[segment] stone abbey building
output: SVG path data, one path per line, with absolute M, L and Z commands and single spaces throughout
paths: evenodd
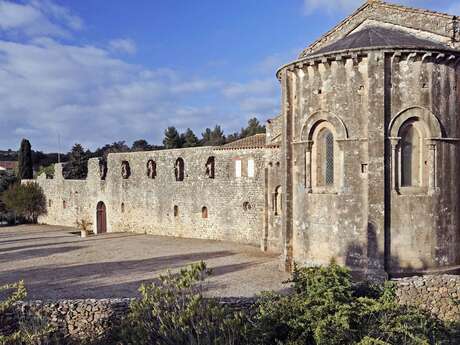
M 282 98 L 280 115 L 268 121 L 266 133 L 221 146 L 132 153 L 109 154 L 107 167 L 95 159 L 90 161 L 87 180 L 63 180 L 62 166 L 57 165 L 54 179 L 38 178 L 48 200 L 48 214 L 39 220 L 44 223 L 74 226 L 77 219 L 86 219 L 94 223 L 94 232 L 131 231 L 163 235 L 236 241 L 259 246 L 264 250 L 280 253 L 283 268 L 290 269 L 294 262 L 304 265 L 328 264 L 332 259 L 349 267 L 359 275 L 393 275 L 455 270 L 460 263 L 460 20 L 451 15 L 394 5 L 375 0 L 368 1 L 350 16 L 304 50 L 297 60 L 281 67 L 276 74 L 281 84 Z

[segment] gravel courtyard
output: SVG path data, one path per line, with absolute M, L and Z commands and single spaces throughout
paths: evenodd
M 131 297 L 136 296 L 140 283 L 152 281 L 155 277 L 169 269 L 173 271 L 203 259 L 214 272 L 207 284 L 207 294 L 211 296 L 251 296 L 265 290 L 281 291 L 287 287 L 282 282 L 290 276 L 278 269 L 279 259 L 277 255 L 262 253 L 258 248 L 227 242 L 163 237 L 149 235 L 125 233 L 115 233 L 89 237 L 84 239 L 75 234 L 76 229 L 56 226 L 28 225 L 26 226 L 0 227 L 0 285 L 21 280 L 25 281 L 28 292 L 28 299 L 45 299 Z

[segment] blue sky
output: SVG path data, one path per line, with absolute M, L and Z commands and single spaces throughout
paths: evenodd
M 0 127 L 0 149 L 16 148 L 23 137 L 29 138 L 36 150 L 57 151 L 57 135 L 61 136 L 62 150 L 67 151 L 76 141 L 91 149 L 113 141 L 124 140 L 129 143 L 142 137 L 153 143 L 160 143 L 166 126 L 173 125 L 182 130 L 190 126 L 198 135 L 205 127 L 220 123 L 227 134 L 237 130 L 253 115 L 264 121 L 279 112 L 280 89 L 275 76 L 276 68 L 294 59 L 302 49 L 361 4 L 360 0 L 122 0 L 26 0 L 22 1 L 0 0 Z M 460 1 L 406 0 L 396 2 L 460 15 Z

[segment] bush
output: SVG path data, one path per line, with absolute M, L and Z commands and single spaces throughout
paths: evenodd
M 402 306 L 397 303 L 393 286 L 388 284 L 381 288 L 379 294 L 375 297 L 375 289 L 369 289 L 369 296 L 359 296 L 354 290 L 349 270 L 332 263 L 330 267 L 308 268 L 295 268 L 292 281 L 294 286 L 294 292 L 286 297 L 275 294 L 265 294 L 260 302 L 255 327 L 257 334 L 257 344 L 316 345 L 342 345 L 346 344 L 367 345 L 384 345 L 397 344 L 414 345 L 449 344 L 449 332 L 443 324 L 429 315 L 412 307 Z
M 149 285 L 142 285 L 140 289 L 141 298 L 132 302 L 129 314 L 123 324 L 119 337 L 123 344 L 141 345 L 145 344 L 172 345 L 219 345 L 246 344 L 245 336 L 248 324 L 243 314 L 231 312 L 217 302 L 203 297 L 203 281 L 210 272 L 202 262 L 180 271 L 177 275 L 169 274 L 160 276 L 159 281 Z
M 26 318 L 21 316 L 17 323 L 13 324 L 10 322 L 6 323 L 5 320 L 7 319 L 6 314 L 11 313 L 15 303 L 22 300 L 26 297 L 27 293 L 23 282 L 21 281 L 14 284 L 8 284 L 0 287 L 0 295 L 3 295 L 5 292 L 12 291 L 4 300 L 0 299 L 0 345 L 28 345 L 49 344 L 51 340 L 50 334 L 54 331 L 53 327 L 49 326 L 46 319 L 38 315 L 30 315 Z
M 2 193 L 1 198 L 7 210 L 11 210 L 15 215 L 23 217 L 26 221 L 36 223 L 39 216 L 45 214 L 46 214 L 46 199 L 42 189 L 38 184 L 34 182 L 35 183 L 15 184 Z

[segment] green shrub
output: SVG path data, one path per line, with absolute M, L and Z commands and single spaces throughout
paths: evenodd
M 387 283 L 375 297 L 375 288 L 370 290 L 369 296 L 359 296 L 353 286 L 349 270 L 332 263 L 329 267 L 307 268 L 295 268 L 292 281 L 294 292 L 286 297 L 272 293 L 263 295 L 258 307 L 258 313 L 255 320 L 256 344 L 317 345 L 343 345 L 347 344 L 366 345 L 402 344 L 407 345 L 449 344 L 449 333 L 444 325 L 427 314 L 412 307 L 402 306 L 397 303 L 393 286 Z
M 121 328 L 119 339 L 124 344 L 141 345 L 145 344 L 172 345 L 218 345 L 247 344 L 246 337 L 249 325 L 243 314 L 231 312 L 215 301 L 203 298 L 203 280 L 211 273 L 202 262 L 194 265 L 187 269 L 183 269 L 176 275 L 170 274 L 160 276 L 159 281 L 148 285 L 142 285 L 140 289 L 141 299 L 131 302 L 130 311 Z
M 47 213 L 46 204 L 46 199 L 42 189 L 36 182 L 31 183 L 19 184 L 15 184 L 11 186 L 5 191 L 0 196 L 7 210 L 14 212 L 18 216 L 23 217 L 26 221 L 36 223 L 39 216 Z

